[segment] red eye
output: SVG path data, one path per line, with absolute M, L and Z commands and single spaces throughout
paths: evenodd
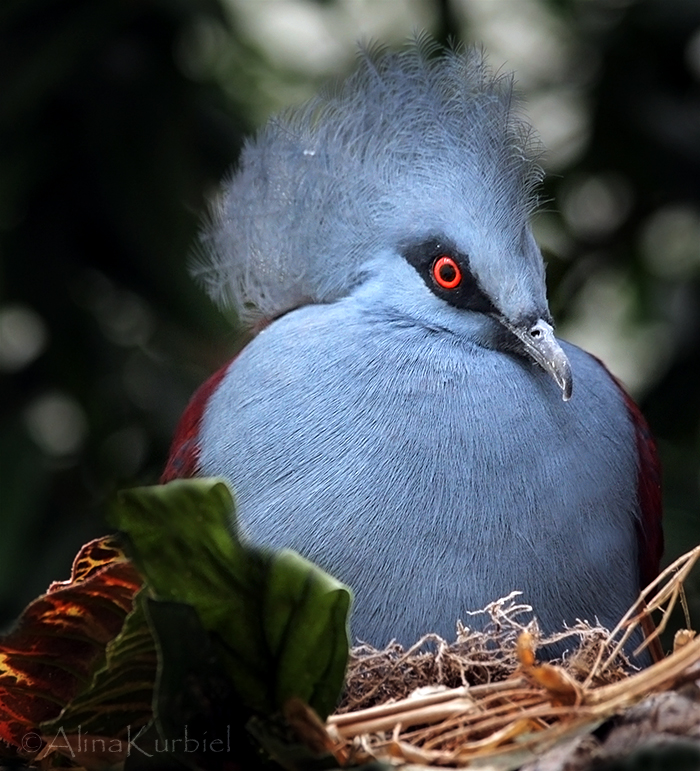
M 451 257 L 445 255 L 438 258 L 434 263 L 432 267 L 432 274 L 435 281 L 439 286 L 445 289 L 454 289 L 461 283 L 462 277 L 461 271 L 455 260 Z

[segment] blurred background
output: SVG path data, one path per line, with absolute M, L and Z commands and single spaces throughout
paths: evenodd
M 243 138 L 277 109 L 311 96 L 321 81 L 352 69 L 358 39 L 398 44 L 420 29 L 440 38 L 483 44 L 494 69 L 514 70 L 531 119 L 546 145 L 543 205 L 533 224 L 548 263 L 550 298 L 560 334 L 598 354 L 639 401 L 657 438 L 664 468 L 666 562 L 700 542 L 700 77 L 700 4 L 695 0 L 130 0 L 3 0 L 0 9 L 0 629 L 54 579 L 67 579 L 74 554 L 85 540 L 110 531 L 103 518 L 110 496 L 120 487 L 157 482 L 174 427 L 194 388 L 236 351 L 243 341 L 234 324 L 217 311 L 188 275 L 188 263 L 201 219 L 222 175 L 234 165 Z M 700 622 L 700 578 L 690 588 L 696 629 Z

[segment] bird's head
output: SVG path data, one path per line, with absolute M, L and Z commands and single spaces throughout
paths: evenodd
M 570 364 L 554 336 L 546 295 L 543 261 L 528 225 L 541 175 L 531 128 L 518 115 L 511 76 L 492 77 L 480 53 L 469 49 L 441 52 L 430 41 L 420 40 L 398 53 L 362 51 L 355 74 L 301 107 L 275 118 L 244 147 L 238 169 L 226 184 L 202 239 L 205 255 L 195 270 L 218 301 L 233 306 L 243 320 L 273 319 L 301 305 L 330 303 L 362 290 L 371 281 L 381 297 L 382 286 L 408 317 L 427 322 L 431 313 L 488 321 L 489 343 L 534 360 L 558 383 L 565 400 L 572 394 Z

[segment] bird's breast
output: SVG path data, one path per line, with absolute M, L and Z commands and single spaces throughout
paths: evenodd
M 204 473 L 227 477 L 235 490 L 242 530 L 255 542 L 295 548 L 356 589 L 354 632 L 361 637 L 381 644 L 394 635 L 406 642 L 429 629 L 451 636 L 457 617 L 519 588 L 547 626 L 559 626 L 562 619 L 618 613 L 604 598 L 597 610 L 589 597 L 619 594 L 619 579 L 608 578 L 610 563 L 625 568 L 634 558 L 634 460 L 627 446 L 631 431 L 615 392 L 596 371 L 598 364 L 577 349 L 569 347 L 576 384 L 575 396 L 565 404 L 549 377 L 525 360 L 451 336 L 408 325 L 365 323 L 361 316 L 334 318 L 332 306 L 320 314 L 312 307 L 291 313 L 262 332 L 239 356 L 212 398 L 202 422 L 201 462 Z

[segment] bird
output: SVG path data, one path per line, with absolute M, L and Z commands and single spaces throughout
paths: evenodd
M 515 590 L 532 609 L 544 634 L 584 620 L 612 628 L 658 571 L 663 546 L 659 460 L 647 423 L 632 399 L 599 359 L 556 336 L 547 298 L 544 262 L 531 228 L 542 180 L 541 145 L 525 117 L 512 74 L 493 74 L 482 51 L 465 45 L 443 46 L 419 36 L 398 49 L 361 47 L 353 73 L 269 120 L 243 147 L 237 168 L 226 178 L 202 231 L 193 273 L 217 303 L 234 311 L 253 338 L 196 392 L 177 427 L 162 481 L 199 476 L 223 477 L 233 489 L 242 538 L 267 548 L 292 548 L 353 588 L 352 639 L 381 647 L 393 640 L 409 646 L 427 632 L 453 638 L 458 620 Z

